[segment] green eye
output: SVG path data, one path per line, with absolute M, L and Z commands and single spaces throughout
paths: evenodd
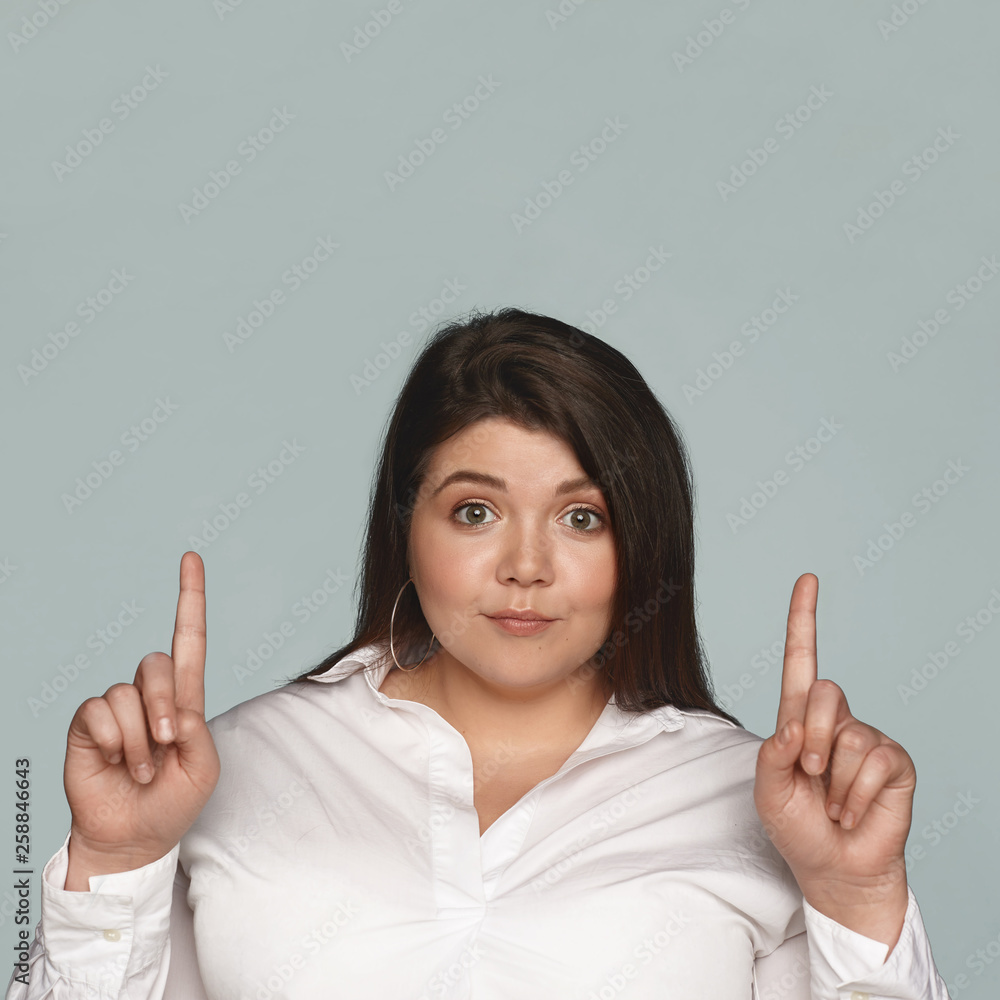
M 596 533 L 604 527 L 604 516 L 596 509 L 582 504 L 563 516 L 562 523 L 580 533 Z M 470 500 L 462 502 L 452 509 L 452 515 L 460 524 L 471 526 L 487 524 L 496 519 L 494 512 L 483 502 Z M 565 518 L 573 518 L 574 523 L 567 523 Z M 468 511 L 467 515 L 460 514 L 463 511 Z
M 453 515 L 457 516 L 459 511 L 469 509 L 470 513 L 470 520 L 466 520 L 461 517 L 458 518 L 459 522 L 465 524 L 477 524 L 492 523 L 484 519 L 487 514 L 492 514 L 488 507 L 481 503 L 477 502 L 466 502 L 453 509 Z
M 566 517 L 573 517 L 575 522 L 568 525 L 577 530 L 585 532 L 591 532 L 599 530 L 602 520 L 601 515 L 594 509 L 587 507 L 578 507 L 567 513 Z

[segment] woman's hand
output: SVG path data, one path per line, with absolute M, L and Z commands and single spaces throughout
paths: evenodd
M 756 808 L 768 836 L 785 859 L 809 903 L 844 926 L 894 947 L 903 925 L 908 899 L 903 848 L 910 828 L 916 776 L 912 759 L 898 743 L 851 715 L 843 690 L 830 679 L 817 679 L 816 628 L 817 577 L 803 573 L 794 586 L 789 610 L 776 733 L 761 744 L 757 760 L 754 794 Z
M 69 727 L 63 782 L 72 815 L 70 857 L 91 872 L 125 870 L 140 867 L 168 853 L 193 823 L 216 785 L 220 771 L 219 758 L 205 719 L 204 672 L 206 645 L 206 624 L 203 562 L 197 552 L 185 552 L 181 559 L 179 596 L 170 657 L 161 652 L 150 653 L 140 661 L 133 683 L 112 684 L 103 697 L 88 698 L 76 712 Z

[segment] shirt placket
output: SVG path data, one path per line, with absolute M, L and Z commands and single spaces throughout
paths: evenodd
M 585 762 L 645 743 L 665 729 L 664 723 L 652 715 L 637 717 L 624 728 L 614 731 L 605 727 L 595 736 L 594 730 L 554 774 L 540 782 L 490 825 L 482 836 L 479 832 L 479 819 L 474 802 L 472 757 L 465 739 L 432 708 L 414 703 L 427 727 L 429 742 L 429 769 L 431 808 L 430 826 L 433 863 L 440 916 L 457 916 L 477 907 L 481 912 L 498 891 L 503 873 L 521 850 L 542 794 L 548 786 Z
M 465 918 L 484 915 L 487 903 L 495 896 L 503 873 L 520 851 L 531 824 L 540 796 L 547 786 L 584 762 L 642 744 L 661 732 L 676 729 L 684 724 L 679 714 L 672 713 L 665 717 L 649 713 L 623 720 L 619 709 L 610 702 L 586 738 L 555 773 L 539 783 L 503 814 L 481 836 L 474 798 L 474 776 L 471 752 L 463 736 L 435 710 L 419 702 L 389 698 L 376 690 L 384 674 L 369 679 L 369 687 L 382 704 L 414 713 L 424 722 L 428 738 L 429 841 L 438 916 L 442 918 Z

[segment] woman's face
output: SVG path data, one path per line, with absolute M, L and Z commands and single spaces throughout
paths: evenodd
M 437 656 L 453 658 L 484 681 L 506 688 L 527 688 L 559 682 L 588 661 L 607 638 L 616 576 L 615 551 L 606 503 L 597 485 L 572 482 L 587 478 L 569 444 L 545 431 L 531 431 L 500 417 L 475 422 L 436 448 L 412 514 L 408 562 L 423 613 L 443 649 Z M 511 634 L 490 617 L 508 609 L 530 610 L 553 621 L 535 634 Z

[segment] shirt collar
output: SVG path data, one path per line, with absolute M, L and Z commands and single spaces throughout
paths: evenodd
M 624 712 L 618 708 L 613 693 L 585 744 L 624 741 L 638 743 L 659 731 L 671 732 L 683 728 L 685 721 L 683 713 L 672 705 L 665 705 L 640 713 Z M 342 658 L 322 673 L 311 675 L 306 679 L 324 683 L 333 683 L 341 680 L 357 671 L 359 665 L 363 665 L 366 684 L 375 699 L 384 704 L 387 699 L 378 689 L 394 663 L 386 647 L 370 643 Z M 415 656 L 419 656 L 421 651 L 415 650 Z

